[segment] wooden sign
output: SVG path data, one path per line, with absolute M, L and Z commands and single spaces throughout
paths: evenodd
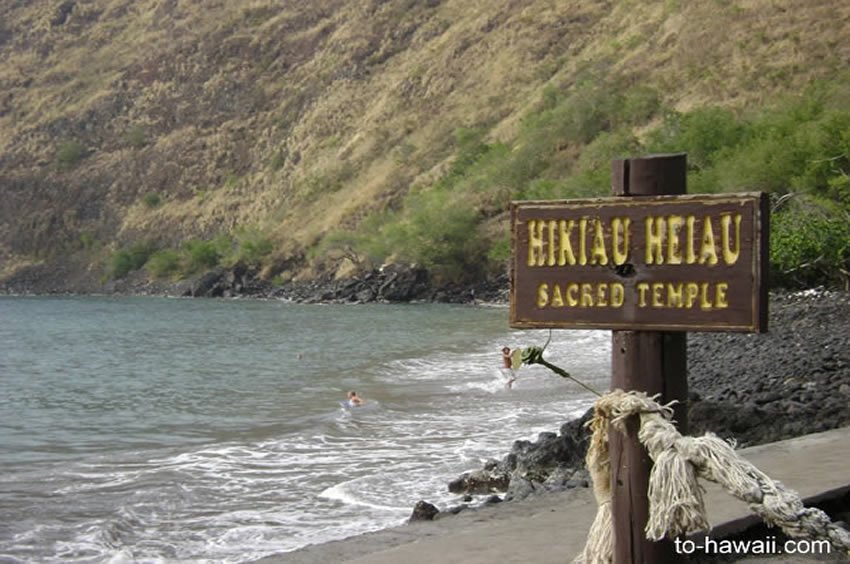
M 512 277 L 510 307 L 510 326 L 518 328 L 567 328 L 666 331 L 729 331 L 762 332 L 767 331 L 768 198 L 763 192 L 738 194 L 617 197 L 585 200 L 513 202 L 511 210 L 512 234 Z

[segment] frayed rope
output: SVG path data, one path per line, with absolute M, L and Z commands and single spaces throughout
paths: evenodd
M 626 417 L 640 415 L 638 439 L 645 447 L 653 461 L 648 487 L 649 517 L 645 530 L 647 538 L 656 541 L 710 528 L 704 504 L 703 489 L 697 479 L 702 478 L 718 483 L 730 494 L 748 503 L 750 509 L 770 525 L 779 527 L 791 538 L 826 539 L 838 550 L 850 555 L 850 533 L 831 521 L 820 509 L 805 507 L 797 494 L 772 479 L 735 453 L 734 446 L 710 433 L 700 437 L 685 437 L 678 432 L 672 422 L 672 405 L 661 405 L 644 393 L 614 390 L 596 401 L 593 419 L 588 423 L 592 436 L 586 460 L 598 506 L 598 510 L 584 549 L 574 562 L 585 564 L 605 564 L 613 562 L 613 538 L 611 508 L 611 473 L 608 442 L 609 426 L 624 432 Z

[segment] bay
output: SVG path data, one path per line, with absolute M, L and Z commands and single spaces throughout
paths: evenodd
M 445 488 L 450 479 L 508 451 L 514 439 L 532 439 L 582 412 L 593 400 L 582 389 L 538 367 L 523 367 L 512 390 L 506 390 L 500 366 L 502 346 L 542 345 L 549 337 L 548 331 L 511 331 L 507 326 L 507 307 L 430 304 L 388 305 L 306 305 L 276 301 L 85 297 L 4 297 L 0 299 L 0 560 L 31 562 L 187 561 L 242 562 L 405 522 L 417 500 L 424 499 L 443 507 L 461 502 Z M 599 389 L 607 386 L 610 350 L 608 332 L 564 331 L 554 333 L 546 357 Z M 352 388 L 366 399 L 365 407 L 347 411 L 338 404 Z

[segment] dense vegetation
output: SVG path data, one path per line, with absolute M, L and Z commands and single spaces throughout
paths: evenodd
M 689 193 L 765 191 L 772 195 L 773 207 L 771 258 L 773 284 L 791 287 L 844 284 L 850 269 L 850 112 L 845 103 L 850 93 L 845 79 L 815 84 L 800 95 L 787 97 L 755 112 L 738 112 L 718 106 L 705 106 L 685 113 L 663 108 L 656 93 L 647 87 L 628 91 L 609 84 L 583 84 L 567 92 L 547 88 L 539 107 L 527 115 L 519 135 L 512 143 L 487 143 L 484 131 L 458 130 L 454 163 L 447 173 L 435 184 L 409 194 L 399 209 L 371 217 L 357 231 L 332 234 L 326 245 L 351 247 L 378 262 L 393 258 L 419 263 L 452 280 L 502 268 L 508 252 L 507 234 L 492 229 L 489 220 L 503 212 L 511 199 L 553 199 L 609 195 L 612 158 L 645 154 L 687 151 Z
M 184 278 L 219 266 L 232 267 L 237 264 L 257 268 L 272 251 L 273 247 L 271 241 L 256 229 L 245 229 L 237 232 L 233 237 L 221 235 L 211 240 L 193 239 L 186 241 L 179 249 L 171 248 L 161 248 L 155 243 L 151 241 L 138 242 L 116 251 L 111 255 L 107 275 L 112 278 L 121 278 L 133 271 L 145 268 L 153 277 L 163 279 L 175 279 Z

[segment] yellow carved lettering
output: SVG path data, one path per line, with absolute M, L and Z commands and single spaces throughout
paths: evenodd
M 691 282 L 685 284 L 685 308 L 691 308 L 694 304 L 697 299 L 699 292 L 699 287 L 697 283 Z
M 564 307 L 564 302 L 562 297 L 560 288 L 558 284 L 554 284 L 552 288 L 551 305 L 553 307 Z
M 543 266 L 545 259 L 543 249 L 544 244 L 543 235 L 544 221 L 528 220 L 528 232 L 529 242 L 527 264 L 529 267 L 538 266 Z
M 553 283 L 540 283 L 537 288 L 536 306 L 540 309 L 548 308 L 581 307 L 619 308 L 623 306 L 625 297 L 625 286 L 621 283 L 610 283 L 606 282 L 592 283 Z M 643 286 L 650 287 L 646 282 Z
M 602 222 L 598 219 L 594 221 L 594 235 L 591 247 L 591 264 L 608 265 L 608 258 L 605 246 L 605 240 Z
M 581 286 L 581 294 L 580 307 L 593 307 L 592 285 L 588 283 L 582 283 Z
M 571 266 L 576 264 L 576 260 L 570 239 L 571 233 L 575 225 L 575 220 L 561 220 L 559 223 L 559 247 L 558 266 L 570 265 Z
M 663 264 L 663 244 L 665 225 L 664 217 L 652 217 L 650 216 L 646 218 L 646 237 L 645 264 Z
M 667 283 L 667 307 L 674 307 L 681 308 L 683 305 L 683 286 L 681 283 L 677 284 Z
M 549 266 L 555 266 L 555 237 L 557 224 L 557 220 L 550 220 L 548 223 L 548 231 L 547 264 Z
M 629 252 L 629 240 L 630 218 L 614 218 L 611 223 L 612 231 L 612 260 L 615 265 L 621 265 L 627 263 Z M 620 242 L 620 235 L 622 231 L 622 249 Z
M 721 214 L 721 229 L 722 251 L 724 262 L 728 265 L 735 264 L 739 257 L 741 248 L 740 231 L 740 227 L 742 218 L 741 214 L 735 214 L 734 218 L 735 224 L 735 251 L 732 250 L 730 240 L 731 240 L 730 231 L 732 219 L 731 214 Z
M 662 292 L 664 288 L 664 284 L 660 282 L 656 282 L 651 285 L 652 291 L 652 307 L 663 307 L 664 303 L 663 304 Z
M 638 306 L 641 307 L 646 307 L 647 302 L 646 301 L 646 293 L 649 288 L 649 284 L 645 282 L 639 282 L 636 287 L 639 293 Z
M 596 307 L 606 307 L 608 304 L 607 297 L 608 283 L 601 283 L 597 286 L 596 299 Z
M 579 234 L 580 238 L 579 245 L 579 265 L 586 265 L 587 263 L 586 245 L 587 225 L 588 221 L 586 217 L 582 217 L 579 221 Z
M 566 294 L 567 302 L 569 306 L 573 307 L 577 306 L 579 302 L 577 297 L 578 293 L 578 286 L 575 282 L 567 285 L 566 290 Z
M 709 284 L 704 282 L 700 284 L 700 305 L 701 309 L 706 310 L 712 310 L 712 304 L 708 297 L 708 288 Z
M 696 218 L 693 216 L 687 216 L 686 219 L 686 255 L 685 260 L 687 264 L 695 264 L 697 259 L 695 252 L 694 240 L 695 232 L 695 224 Z
M 683 224 L 683 218 L 680 216 L 672 215 L 667 218 L 668 233 L 667 244 L 668 249 L 667 258 L 668 264 L 682 264 L 682 258 L 679 243 L 679 232 Z
M 710 217 L 705 217 L 703 223 L 703 233 L 699 262 L 701 264 L 715 265 L 718 263 L 718 259 L 716 249 L 716 244 Z
M 715 296 L 715 306 L 721 309 L 728 308 L 728 302 L 726 293 L 728 289 L 728 283 L 723 282 L 719 282 L 716 287 Z
M 623 284 L 619 283 L 612 283 L 610 287 L 611 301 L 611 306 L 617 308 L 622 307 L 624 302 L 625 290 Z
M 538 288 L 537 297 L 537 307 L 541 309 L 546 307 L 549 303 L 548 288 L 548 284 L 544 283 L 541 283 Z

